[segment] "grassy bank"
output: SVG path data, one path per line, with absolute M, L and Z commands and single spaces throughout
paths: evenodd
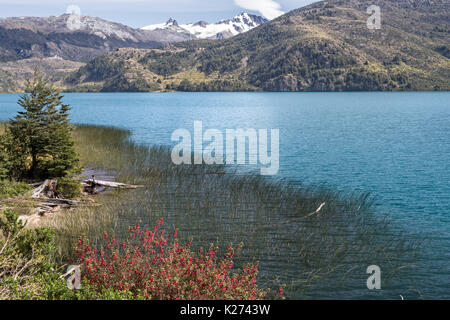
M 56 230 L 60 258 L 65 259 L 71 255 L 71 249 L 79 235 L 86 235 L 94 245 L 101 240 L 104 231 L 114 234 L 120 239 L 128 233 L 128 227 L 139 222 L 145 227 L 150 227 L 163 217 L 167 229 L 178 229 L 180 237 L 186 239 L 194 238 L 198 246 L 208 246 L 211 242 L 224 248 L 229 244 L 245 243 L 240 261 L 260 261 L 260 279 L 264 285 L 273 287 L 280 282 L 288 284 L 287 295 L 294 298 L 315 297 L 344 298 L 339 291 L 366 290 L 366 267 L 373 264 L 381 266 L 386 285 L 392 276 L 392 287 L 396 286 L 401 273 L 412 263 L 415 244 L 390 225 L 389 218 L 376 212 L 373 206 L 373 200 L 368 194 L 341 194 L 323 187 L 301 186 L 272 180 L 259 176 L 246 176 L 230 174 L 217 174 L 225 168 L 202 165 L 190 166 L 176 166 L 171 163 L 169 148 L 139 146 L 130 141 L 130 132 L 112 128 L 89 126 L 77 126 L 74 132 L 77 149 L 85 166 L 113 170 L 119 181 L 145 185 L 144 189 L 133 191 L 116 191 L 108 193 L 97 199 L 103 206 L 96 208 L 82 208 L 63 214 L 48 223 Z M 310 215 L 318 209 L 322 203 L 326 203 L 318 213 Z

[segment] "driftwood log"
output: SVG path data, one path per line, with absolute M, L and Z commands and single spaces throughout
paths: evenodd
M 40 185 L 32 191 L 32 198 L 40 198 L 44 196 L 44 197 L 49 198 L 54 198 L 58 196 L 57 193 L 56 188 L 57 184 L 57 180 L 51 180 L 47 179 Z
M 316 210 L 316 211 L 310 213 L 305 217 L 309 217 L 314 215 L 320 212 L 323 207 L 324 207 L 326 203 L 325 202 L 321 204 Z
M 37 213 L 33 216 L 40 216 L 42 217 L 47 215 L 58 211 L 62 208 L 69 208 L 73 206 L 77 206 L 85 204 L 82 202 L 73 200 L 65 199 L 60 196 L 57 191 L 57 180 L 52 180 L 48 179 L 43 182 L 37 183 L 30 185 L 37 187 L 31 191 L 31 198 L 43 200 L 41 201 L 43 202 L 37 203 Z M 31 215 L 31 218 L 21 217 L 24 222 L 28 219 L 34 219 Z
M 142 188 L 145 186 L 139 185 L 133 185 L 116 182 L 97 180 L 93 175 L 92 179 L 85 180 L 83 183 L 85 191 L 91 194 L 95 194 L 101 191 L 105 188 L 109 187 L 113 188 L 126 189 L 133 189 Z
M 92 185 L 93 184 L 100 186 L 118 188 L 129 189 L 133 189 L 142 188 L 145 186 L 139 185 L 133 185 L 115 182 L 105 181 L 93 179 L 89 179 L 85 182 Z
M 29 186 L 33 187 L 37 187 L 42 185 L 45 181 L 40 181 L 42 182 L 30 183 Z
M 35 187 L 31 192 L 31 198 L 37 199 L 35 214 L 20 216 L 19 219 L 24 225 L 26 224 L 30 226 L 38 226 L 42 220 L 57 214 L 62 209 L 68 209 L 75 206 L 87 205 L 91 205 L 93 204 L 84 201 L 80 201 L 65 199 L 58 194 L 57 189 L 57 180 L 48 179 L 42 182 L 30 184 L 30 186 Z M 95 179 L 95 175 L 91 178 L 82 182 L 85 192 L 92 194 L 95 194 L 107 188 L 134 189 L 145 187 L 138 185 L 133 185 L 115 182 L 99 180 Z
M 47 203 L 55 205 L 62 205 L 75 206 L 84 204 L 84 202 L 60 198 L 50 198 L 45 200 Z

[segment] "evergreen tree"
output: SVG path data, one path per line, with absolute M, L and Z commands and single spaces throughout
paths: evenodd
M 0 135 L 0 180 L 2 180 L 6 179 L 10 177 L 11 165 L 7 150 L 6 135 L 7 134 L 2 134 L 4 135 Z
M 19 99 L 18 103 L 24 110 L 19 112 L 15 118 L 9 122 L 7 135 L 11 138 L 7 148 L 14 163 L 12 167 L 13 175 L 17 177 L 42 178 L 51 177 L 55 178 L 64 176 L 77 167 L 78 160 L 71 134 L 71 127 L 69 123 L 69 114 L 70 106 L 62 103 L 63 96 L 43 79 L 42 75 L 35 71 L 34 78 L 26 82 L 26 93 Z
M 59 109 L 48 110 L 49 114 L 48 113 L 49 120 L 47 124 L 49 131 L 51 134 L 45 147 L 45 152 L 51 156 L 45 166 L 49 176 L 52 177 L 60 177 L 65 176 L 72 170 L 76 168 L 79 160 L 74 148 L 74 142 L 71 133 L 71 126 L 69 122 L 68 113 L 70 110 L 70 105 L 61 104 Z

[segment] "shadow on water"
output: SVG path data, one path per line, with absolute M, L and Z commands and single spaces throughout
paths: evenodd
M 169 230 L 178 229 L 181 239 L 193 239 L 196 246 L 206 246 L 213 243 L 224 249 L 229 243 L 244 243 L 244 248 L 237 265 L 252 261 L 260 261 L 260 285 L 275 288 L 280 284 L 287 284 L 286 296 L 293 299 L 312 298 L 320 299 L 327 298 L 347 299 L 370 298 L 386 298 L 399 299 L 401 295 L 418 298 L 408 279 L 408 271 L 413 268 L 419 245 L 413 238 L 391 225 L 388 215 L 382 215 L 374 209 L 374 199 L 368 194 L 355 193 L 351 194 L 338 193 L 324 186 L 308 186 L 279 181 L 257 175 L 238 175 L 228 172 L 225 166 L 187 165 L 172 165 L 169 148 L 140 146 L 130 142 L 130 132 L 113 128 L 89 126 L 77 126 L 74 132 L 78 150 L 86 166 L 117 171 L 117 181 L 145 185 L 144 190 L 111 192 L 97 199 L 103 205 L 98 208 L 84 208 L 67 213 L 51 222 L 57 231 L 62 258 L 70 256 L 74 241 L 81 235 L 87 236 L 95 244 L 101 239 L 104 231 L 116 234 L 119 239 L 128 233 L 128 226 L 140 223 L 150 228 L 162 216 L 165 220 L 165 228 Z M 383 290 L 369 291 L 366 286 L 367 275 L 366 270 L 369 265 L 377 265 L 381 267 Z

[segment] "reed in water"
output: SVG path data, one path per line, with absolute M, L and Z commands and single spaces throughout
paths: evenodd
M 238 175 L 225 166 L 193 165 L 176 166 L 171 162 L 170 149 L 166 147 L 137 145 L 130 140 L 130 131 L 113 128 L 81 125 L 75 128 L 74 135 L 77 149 L 85 166 L 111 170 L 120 182 L 145 185 L 145 188 L 132 191 L 114 191 L 103 195 L 97 199 L 101 206 L 92 208 L 82 208 L 63 214 L 48 222 L 57 230 L 60 257 L 64 259 L 71 256 L 75 241 L 83 234 L 94 244 L 101 240 L 104 231 L 119 237 L 127 236 L 129 226 L 139 223 L 148 228 L 164 217 L 166 228 L 179 229 L 179 237 L 187 239 L 195 239 L 194 243 L 205 247 L 213 243 L 224 249 L 228 244 L 244 243 L 241 261 L 260 261 L 260 281 L 269 288 L 281 283 L 287 284 L 286 296 L 294 298 L 314 297 L 321 298 L 343 298 L 342 293 L 357 290 L 366 290 L 367 267 L 374 264 L 379 265 L 383 271 L 384 285 L 393 288 L 388 297 L 397 295 L 396 287 L 401 283 L 400 293 L 404 291 L 405 272 L 415 259 L 417 243 L 390 224 L 389 215 L 383 215 L 375 210 L 373 197 L 367 194 L 356 193 L 352 194 L 336 192 L 324 186 L 307 186 L 276 180 L 258 175 Z M 376 292 L 367 297 L 378 297 Z

